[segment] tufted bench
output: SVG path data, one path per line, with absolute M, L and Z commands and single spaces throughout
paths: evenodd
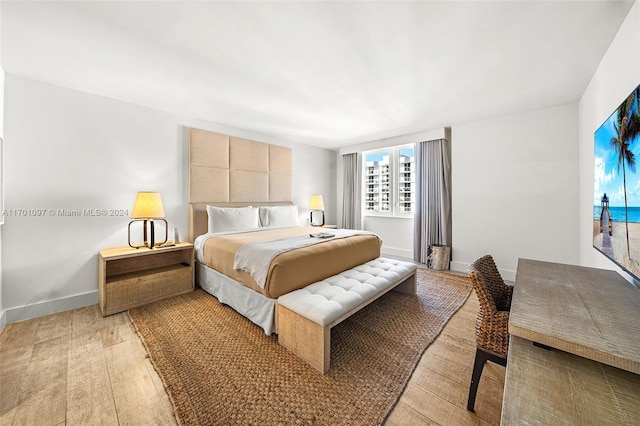
M 310 365 L 324 374 L 330 369 L 330 332 L 331 328 L 372 302 L 392 289 L 415 295 L 416 291 L 415 273 L 416 265 L 412 263 L 381 257 L 279 297 L 277 315 L 278 342 Z

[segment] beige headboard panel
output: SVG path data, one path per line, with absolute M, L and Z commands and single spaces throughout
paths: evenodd
M 290 148 L 283 147 L 197 129 L 190 129 L 190 180 L 189 185 L 190 213 L 190 224 L 189 233 L 191 242 L 195 236 L 205 233 L 207 229 L 206 204 L 233 207 L 251 205 L 282 205 L 291 204 L 292 194 L 292 153 Z
M 190 202 L 290 202 L 292 197 L 292 162 L 291 149 L 197 129 L 190 129 Z

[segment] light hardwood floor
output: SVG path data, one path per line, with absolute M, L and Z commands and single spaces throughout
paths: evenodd
M 0 336 L 0 425 L 169 425 L 176 424 L 170 403 L 159 378 L 148 359 L 147 355 L 126 314 L 118 314 L 103 318 L 99 313 L 97 305 L 8 325 Z M 466 303 L 451 319 L 441 334 L 424 354 L 400 400 L 387 420 L 387 425 L 499 425 L 505 368 L 487 362 L 479 387 L 475 414 L 465 410 L 475 350 L 473 329 L 478 302 L 473 292 Z

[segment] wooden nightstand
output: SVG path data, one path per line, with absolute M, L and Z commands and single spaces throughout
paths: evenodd
M 122 247 L 99 250 L 99 304 L 103 316 L 127 310 L 131 308 L 169 297 L 186 293 L 194 290 L 194 248 L 192 243 L 180 243 L 171 247 L 149 249 L 145 248 L 134 249 L 129 247 Z

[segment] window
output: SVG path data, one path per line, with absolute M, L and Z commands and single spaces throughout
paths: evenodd
M 364 171 L 363 210 L 365 215 L 375 215 L 408 216 L 414 212 L 415 194 L 415 180 L 414 149 L 413 145 L 409 145 L 364 152 L 365 164 Z

